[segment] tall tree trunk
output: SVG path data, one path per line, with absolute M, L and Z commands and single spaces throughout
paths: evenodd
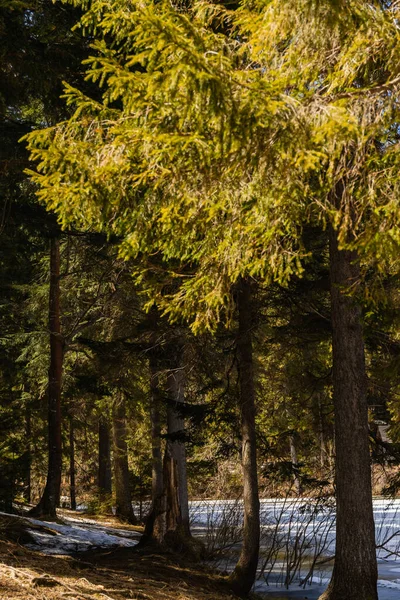
M 239 317 L 239 325 L 237 345 L 240 392 L 241 428 L 242 442 L 242 458 L 244 511 L 243 542 L 240 557 L 231 578 L 232 586 L 235 592 L 241 595 L 248 594 L 254 582 L 258 563 L 260 536 L 260 507 L 258 491 L 255 420 L 255 397 L 252 340 L 252 303 L 250 282 L 246 280 L 241 280 L 238 285 L 237 302 Z
M 168 372 L 167 385 L 169 400 L 167 412 L 168 435 L 172 437 L 167 441 L 165 458 L 164 477 L 166 470 L 169 475 L 167 482 L 167 528 L 171 530 L 176 522 L 183 535 L 190 536 L 188 495 L 185 442 L 183 438 L 185 431 L 184 420 L 181 414 L 179 405 L 183 403 L 185 398 L 185 370 L 183 364 L 183 349 L 179 344 L 173 359 L 172 369 Z M 176 485 L 176 492 L 172 489 Z M 175 510 L 179 506 L 179 513 Z
M 318 408 L 318 422 L 320 445 L 320 463 L 321 469 L 324 469 L 325 467 L 327 455 L 328 454 L 325 440 L 325 436 L 323 414 L 322 406 L 321 397 L 319 393 L 317 398 Z
M 150 374 L 150 410 L 152 437 L 152 503 L 150 511 L 146 521 L 144 536 L 147 539 L 152 538 L 159 542 L 162 541 L 166 531 L 166 497 L 164 493 L 163 474 L 163 463 L 161 441 L 161 402 L 159 384 L 159 376 L 158 361 L 152 353 L 149 360 Z
M 110 428 L 107 416 L 101 415 L 99 419 L 98 428 L 98 489 L 100 502 L 111 502 L 112 486 L 111 455 L 111 449 Z
M 75 433 L 74 428 L 74 420 L 71 414 L 69 417 L 69 455 L 70 467 L 69 471 L 70 477 L 70 504 L 71 510 L 76 510 L 76 495 L 75 472 L 75 441 L 74 437 Z
M 127 438 L 126 417 L 125 398 L 123 393 L 119 392 L 113 403 L 113 431 L 114 453 L 114 471 L 116 499 L 116 516 L 125 521 L 135 524 L 136 520 L 133 510 L 130 491 L 129 476 Z
M 289 437 L 290 453 L 293 472 L 293 477 L 294 489 L 299 496 L 301 493 L 301 484 L 299 476 L 299 470 L 297 452 L 295 441 L 295 437 L 292 433 Z
M 28 406 L 26 409 L 26 415 L 25 430 L 26 440 L 25 463 L 25 485 L 24 498 L 29 505 L 31 502 L 31 476 L 32 458 L 31 437 L 32 433 L 31 422 L 31 411 Z
M 58 237 L 52 237 L 50 252 L 50 282 L 49 305 L 50 353 L 49 379 L 47 392 L 48 402 L 48 469 L 46 485 L 42 496 L 37 506 L 30 511 L 34 516 L 46 515 L 52 518 L 56 518 L 56 509 L 59 504 L 61 482 L 62 460 L 61 413 L 61 390 L 63 355 L 63 340 L 60 325 L 60 250 Z
M 184 421 L 178 406 L 184 402 L 185 371 L 183 365 L 183 346 L 178 340 L 168 346 L 167 377 L 167 392 L 168 396 L 167 417 L 167 431 L 169 438 L 166 442 L 161 474 L 160 467 L 161 450 L 157 445 L 154 449 L 153 462 L 155 479 L 153 493 L 157 495 L 157 500 L 153 507 L 152 520 L 147 524 L 145 542 L 150 539 L 160 544 L 165 544 L 179 551 L 196 552 L 195 544 L 190 535 L 186 463 L 186 454 L 184 438 Z M 153 434 L 160 435 L 159 414 L 158 391 L 153 387 Z M 154 386 L 156 380 L 152 378 Z
M 320 597 L 326 600 L 377 600 L 377 568 L 372 500 L 365 362 L 361 310 L 356 300 L 346 295 L 346 290 L 356 286 L 361 276 L 356 253 L 339 250 L 336 232 L 330 231 L 330 258 L 333 346 L 333 395 L 335 415 L 336 481 L 336 547 L 335 562 L 331 581 L 326 592 Z

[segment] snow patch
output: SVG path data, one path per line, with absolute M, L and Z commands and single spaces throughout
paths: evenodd
M 59 554 L 63 555 L 95 549 L 115 547 L 132 547 L 138 544 L 138 539 L 134 539 L 115 535 L 109 533 L 103 529 L 85 526 L 71 525 L 63 525 L 56 523 L 41 521 L 34 519 L 29 519 L 33 524 L 46 526 L 57 532 L 60 535 L 53 535 L 34 530 L 29 530 L 32 536 L 40 547 L 41 551 L 48 554 Z M 30 548 L 37 549 L 36 545 L 31 545 Z
M 141 535 L 134 531 L 116 529 L 105 526 L 91 520 L 86 522 L 80 521 L 81 525 L 73 524 L 63 524 L 39 520 L 25 516 L 22 519 L 37 526 L 50 529 L 48 533 L 46 530 L 41 530 L 26 528 L 36 543 L 27 545 L 32 549 L 41 551 L 47 554 L 67 555 L 72 553 L 105 548 L 128 547 L 136 546 Z M 0 513 L 8 517 L 18 519 L 18 516 L 5 513 Z
M 391 589 L 396 589 L 400 590 L 400 580 L 398 579 L 396 580 L 378 580 L 378 587 L 381 587 Z

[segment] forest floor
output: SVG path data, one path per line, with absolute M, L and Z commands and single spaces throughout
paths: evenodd
M 139 552 L 131 549 L 122 549 L 103 552 L 97 552 L 83 558 L 63 556 L 51 556 L 19 546 L 16 542 L 0 541 L 0 600 L 64 600 L 68 598 L 75 600 L 124 600 L 128 599 L 145 600 L 230 600 L 234 598 L 223 578 L 200 565 L 191 563 L 170 555 Z
M 11 540 L 2 523 L 4 516 L 0 520 L 0 600 L 89 600 L 124 600 L 128 599 L 145 600 L 230 600 L 236 598 L 228 588 L 226 580 L 220 575 L 200 563 L 195 563 L 172 554 L 160 554 L 153 551 L 128 547 L 115 548 L 76 553 L 72 556 L 48 554 L 23 546 L 17 539 Z M 20 527 L 20 534 L 22 540 L 24 527 Z M 118 528 L 117 524 L 113 522 L 113 527 Z
M 236 598 L 229 589 L 226 578 L 214 569 L 199 562 L 194 562 L 185 557 L 137 547 L 142 528 L 120 523 L 114 516 L 100 517 L 60 509 L 57 521 L 42 521 L 30 518 L 20 506 L 20 516 L 0 513 L 0 600 L 124 600 L 232 600 Z M 378 584 L 380 600 L 399 600 L 400 580 L 400 524 L 400 501 L 388 504 L 382 501 L 375 501 L 375 515 L 380 539 L 390 539 L 384 548 L 387 555 L 379 556 L 379 577 Z M 329 581 L 331 570 L 330 564 L 315 575 L 315 581 L 305 589 L 297 578 L 287 591 L 280 582 L 285 561 L 282 557 L 268 581 L 258 577 L 255 588 L 260 598 L 274 600 L 317 600 Z M 195 535 L 204 535 L 204 520 L 208 513 L 203 506 L 203 512 L 197 507 L 198 527 L 193 529 Z M 220 566 L 229 572 L 236 562 L 232 558 Z M 309 566 L 304 563 L 301 575 L 308 572 Z M 298 515 L 300 525 L 302 516 Z

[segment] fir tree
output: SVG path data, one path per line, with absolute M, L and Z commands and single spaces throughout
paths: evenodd
M 324 598 L 335 599 L 376 598 L 376 565 L 371 493 L 364 350 L 361 317 L 362 278 L 367 267 L 379 272 L 398 272 L 399 219 L 398 138 L 398 87 L 397 59 L 400 51 L 397 4 L 346 2 L 245 3 L 235 12 L 203 2 L 180 8 L 167 3 L 91 2 L 81 24 L 97 34 L 96 54 L 88 63 L 88 78 L 104 86 L 102 101 L 95 101 L 68 85 L 66 99 L 77 108 L 72 118 L 51 129 L 38 131 L 29 137 L 29 145 L 39 171 L 31 176 L 40 185 L 39 196 L 64 222 L 105 229 L 120 236 L 122 257 L 158 254 L 171 265 L 171 260 L 194 268 L 187 279 L 176 269 L 179 286 L 169 294 L 152 293 L 171 318 L 188 317 L 194 330 L 213 329 L 222 318 L 229 318 L 233 286 L 240 278 L 255 277 L 285 285 L 293 275 L 301 275 L 307 263 L 301 232 L 309 223 L 329 229 L 333 341 L 333 368 L 337 463 L 337 552 L 333 579 Z M 356 448 L 349 448 L 349 431 L 358 430 Z

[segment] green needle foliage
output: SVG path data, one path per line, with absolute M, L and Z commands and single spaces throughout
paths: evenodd
M 72 117 L 54 127 L 34 132 L 27 137 L 32 158 L 38 162 L 38 171 L 30 174 L 39 187 L 37 196 L 58 215 L 64 228 L 72 223 L 84 228 L 102 229 L 121 238 L 120 251 L 123 258 L 143 257 L 136 278 L 150 286 L 145 258 L 156 256 L 173 270 L 178 284 L 168 293 L 158 294 L 158 301 L 171 318 L 190 317 L 193 329 L 212 329 L 231 304 L 231 286 L 239 277 L 250 276 L 285 285 L 293 274 L 301 275 L 308 258 L 301 241 L 304 224 L 336 227 L 342 247 L 356 249 L 364 264 L 386 272 L 399 269 L 399 167 L 398 138 L 400 71 L 399 3 L 351 1 L 301 0 L 283 4 L 277 0 L 243 2 L 235 12 L 210 2 L 179 3 L 143 1 L 70 0 L 85 11 L 79 27 L 95 38 L 92 57 L 87 60 L 87 78 L 102 87 L 102 99 L 95 101 L 66 84 L 66 101 L 76 109 Z M 333 192 L 339 184 L 344 189 L 339 206 L 335 201 Z

